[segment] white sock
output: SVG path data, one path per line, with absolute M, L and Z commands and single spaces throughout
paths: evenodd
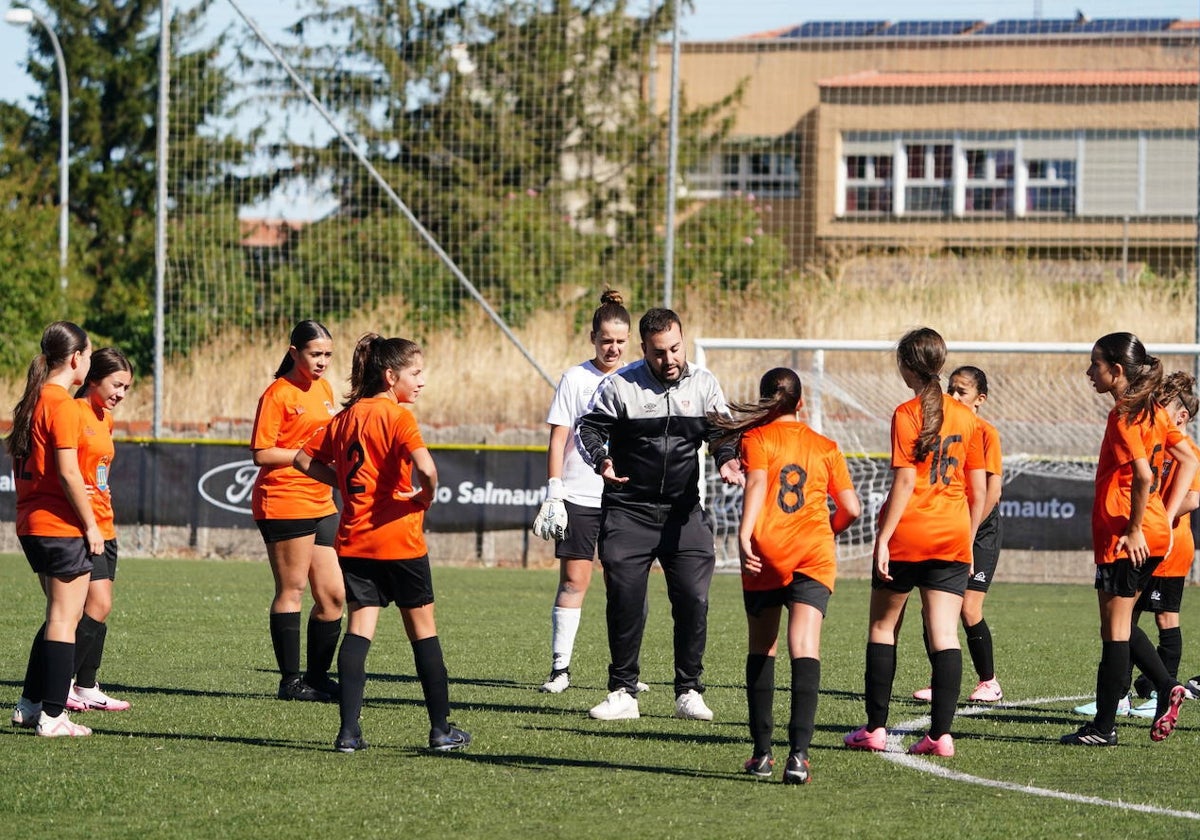
M 562 670 L 568 668 L 571 660 L 575 638 L 577 633 L 581 618 L 581 608 L 570 608 L 554 606 L 552 613 L 552 670 Z

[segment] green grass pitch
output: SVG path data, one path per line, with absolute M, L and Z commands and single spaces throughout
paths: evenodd
M 749 752 L 743 681 L 745 625 L 737 576 L 717 576 L 712 589 L 706 679 L 714 723 L 672 719 L 670 620 L 662 576 L 654 574 L 642 676 L 651 686 L 638 721 L 592 722 L 585 711 L 604 696 L 607 664 L 602 577 L 595 575 L 573 661 L 574 686 L 561 696 L 536 692 L 548 668 L 549 616 L 557 573 L 506 569 L 435 568 L 439 628 L 451 677 L 452 719 L 475 737 L 469 752 L 439 756 L 422 751 L 428 725 L 397 610 L 386 612 L 371 652 L 363 727 L 372 749 L 346 757 L 330 750 L 337 727 L 337 706 L 276 702 L 274 667 L 266 625 L 272 582 L 265 563 L 122 559 L 101 683 L 134 704 L 131 712 L 77 715 L 97 732 L 91 739 L 43 741 L 22 730 L 3 729 L 5 780 L 0 787 L 0 836 L 17 838 L 90 836 L 110 838 L 349 837 L 729 838 L 750 836 L 1031 838 L 1196 836 L 1200 831 L 1196 759 L 1200 736 L 1200 702 L 1185 704 L 1179 729 L 1163 744 L 1149 741 L 1149 721 L 1120 718 L 1117 749 L 1064 748 L 1056 739 L 1082 722 L 1070 709 L 1092 690 L 1099 650 L 1095 596 L 1090 587 L 996 583 L 986 605 L 1007 706 L 956 718 L 957 757 L 923 761 L 924 766 L 957 774 L 942 776 L 841 747 L 841 736 L 864 720 L 861 697 L 868 590 L 864 581 L 841 581 L 831 602 L 823 640 L 823 677 L 809 787 L 785 787 L 778 779 L 786 748 L 787 666 L 777 668 L 775 779 L 759 783 L 739 771 Z M 8 711 L 18 695 L 31 635 L 39 621 L 43 600 L 23 558 L 5 555 L 0 565 L 6 608 L 0 612 L 0 700 Z M 905 698 L 927 680 L 927 666 L 915 621 L 902 633 L 891 725 L 919 722 L 927 707 Z M 1191 590 L 1184 600 L 1184 677 L 1200 671 L 1200 620 Z M 975 685 L 968 657 L 963 696 Z M 1037 796 L 1020 786 L 1058 792 L 1062 797 Z M 1154 809 L 1107 806 L 1098 799 Z M 966 776 L 1001 783 L 984 787 Z

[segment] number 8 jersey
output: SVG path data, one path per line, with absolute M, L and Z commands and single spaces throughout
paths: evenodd
M 752 545 L 763 562 L 761 574 L 743 576 L 743 588 L 752 591 L 769 591 L 787 587 L 797 571 L 833 590 L 836 576 L 836 553 L 827 498 L 853 488 L 845 460 L 836 443 L 822 436 L 803 423 L 774 422 L 748 430 L 741 440 L 742 465 L 745 472 L 764 470 L 767 475 L 766 497 L 752 535 Z
M 921 399 L 914 398 L 900 405 L 893 414 L 891 434 L 893 468 L 911 468 L 916 470 L 915 488 L 889 544 L 890 561 L 945 560 L 966 563 L 971 561 L 970 511 L 966 492 L 966 471 L 985 469 L 982 428 L 973 411 L 944 393 L 942 397 L 943 422 L 934 449 L 919 462 L 913 458 L 922 423 Z

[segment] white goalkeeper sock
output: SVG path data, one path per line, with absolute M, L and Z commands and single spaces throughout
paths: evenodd
M 552 669 L 556 671 L 568 668 L 571 660 L 575 639 L 581 619 L 581 608 L 570 608 L 554 606 L 552 613 Z

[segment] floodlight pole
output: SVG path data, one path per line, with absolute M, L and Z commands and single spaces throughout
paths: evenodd
M 42 26 L 48 34 L 55 56 L 60 89 L 61 112 L 60 117 L 60 184 L 59 197 L 60 201 L 59 246 L 60 288 L 65 302 L 68 285 L 67 278 L 69 219 L 69 93 L 65 60 L 60 43 L 54 30 L 43 16 L 26 7 L 13 6 L 5 14 L 5 21 L 11 25 L 27 27 L 36 22 Z
M 668 134 L 667 189 L 665 226 L 663 307 L 672 308 L 674 277 L 675 221 L 677 195 L 678 139 L 680 71 L 680 26 L 681 0 L 673 0 L 672 60 L 671 65 Z

